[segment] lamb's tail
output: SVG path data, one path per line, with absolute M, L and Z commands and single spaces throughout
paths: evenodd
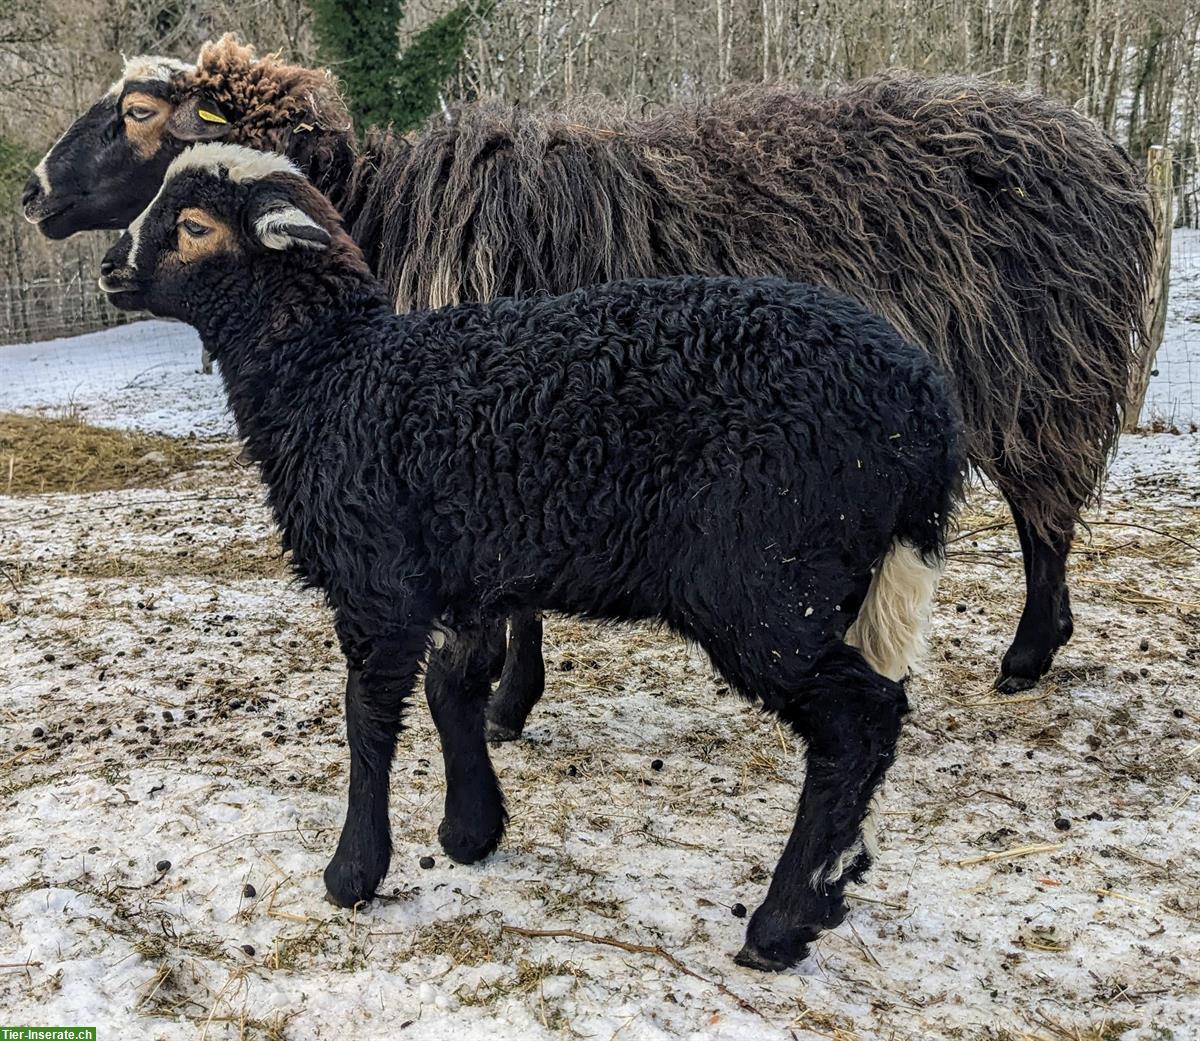
M 876 672 L 897 682 L 903 679 L 925 654 L 926 634 L 933 599 L 943 568 L 941 553 L 928 556 L 904 539 L 896 538 L 875 571 L 857 617 L 846 633 L 845 642 L 859 649 L 867 662 Z

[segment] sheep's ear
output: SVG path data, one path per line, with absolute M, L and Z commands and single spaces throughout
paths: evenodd
M 295 248 L 323 250 L 333 241 L 329 232 L 305 212 L 290 203 L 280 202 L 256 216 L 253 221 L 253 232 L 262 245 L 271 250 L 286 250 Z
M 185 99 L 174 109 L 166 124 L 167 131 L 179 140 L 188 141 L 204 141 L 222 138 L 232 130 L 233 125 L 221 107 L 211 100 L 197 96 L 192 96 Z

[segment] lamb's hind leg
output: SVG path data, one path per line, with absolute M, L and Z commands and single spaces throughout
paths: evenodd
M 486 638 L 488 645 L 489 665 L 488 669 L 489 677 L 492 681 L 500 680 L 507 655 L 507 627 L 505 621 L 503 618 L 496 620 L 486 628 Z
M 794 827 L 774 875 L 766 899 L 751 918 L 745 945 L 735 958 L 739 965 L 778 972 L 806 957 L 808 945 L 824 929 L 836 925 L 844 915 L 843 894 L 846 882 L 864 873 L 871 857 L 871 824 L 867 821 L 871 799 L 893 759 L 907 701 L 901 685 L 874 672 L 855 649 L 839 643 L 824 652 L 808 673 L 783 691 L 769 678 L 758 689 L 776 691 L 764 700 L 808 743 L 807 772 Z
M 457 630 L 444 645 L 431 654 L 425 681 L 426 695 L 441 743 L 446 775 L 445 811 L 438 838 L 447 854 L 459 863 L 472 863 L 492 853 L 503 834 L 506 818 L 502 793 L 490 761 L 485 738 L 485 710 L 490 689 L 488 672 L 490 644 L 487 637 L 489 628 Z

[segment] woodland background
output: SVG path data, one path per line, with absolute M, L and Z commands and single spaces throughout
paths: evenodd
M 94 294 L 92 273 L 106 236 L 83 236 L 65 245 L 47 245 L 18 217 L 17 199 L 27 175 L 51 142 L 119 73 L 122 55 L 153 53 L 193 59 L 201 42 L 231 29 L 263 51 L 280 50 L 291 60 L 333 66 L 352 102 L 358 122 L 415 127 L 453 100 L 493 95 L 541 106 L 589 91 L 654 104 L 674 97 L 710 94 L 733 82 L 749 80 L 832 81 L 901 66 L 925 74 L 969 74 L 1041 90 L 1077 106 L 1140 159 L 1151 144 L 1169 144 L 1175 153 L 1175 220 L 1194 225 L 1200 220 L 1197 138 L 1200 127 L 1200 0 L 465 0 L 387 0 L 361 3 L 337 0 L 0 0 L 0 342 L 94 327 L 114 320 Z

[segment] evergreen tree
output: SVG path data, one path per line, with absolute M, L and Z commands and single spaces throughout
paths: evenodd
M 397 128 L 403 130 L 417 126 L 438 107 L 440 90 L 457 69 L 465 48 L 468 34 L 476 18 L 482 20 L 490 13 L 494 0 L 476 6 L 464 2 L 437 19 L 417 35 L 401 58 L 395 74 L 396 95 L 393 119 Z
M 403 131 L 419 124 L 437 107 L 439 91 L 458 66 L 475 16 L 486 17 L 494 0 L 478 6 L 466 1 L 437 19 L 416 36 L 403 56 L 399 55 L 398 28 L 406 0 L 311 0 L 315 28 L 324 58 L 332 63 L 344 90 L 355 122 L 359 127 L 392 125 Z

